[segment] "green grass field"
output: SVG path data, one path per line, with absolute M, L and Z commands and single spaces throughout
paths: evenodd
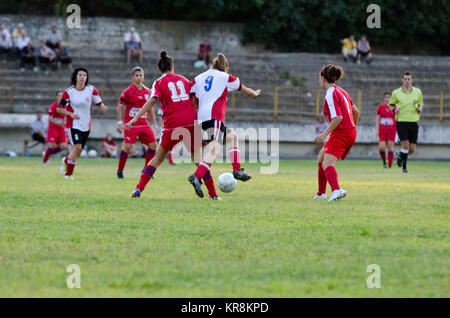
M 383 169 L 379 161 L 345 161 L 337 164 L 341 185 L 348 193 L 345 199 L 333 203 L 312 201 L 316 186 L 316 163 L 312 161 L 281 161 L 279 174 L 259 175 L 259 165 L 244 165 L 254 177 L 249 183 L 239 183 L 235 192 L 221 195 L 223 202 L 197 198 L 186 177 L 195 169 L 191 163 L 170 167 L 164 162 L 139 200 L 127 198 L 137 182 L 143 159 L 130 159 L 126 168 L 126 179 L 115 179 L 116 159 L 79 159 L 74 180 L 64 180 L 59 173 L 60 158 L 53 158 L 47 167 L 40 166 L 40 158 L 0 158 L 0 297 L 418 297 L 450 297 L 450 162 L 410 162 L 408 175 L 402 174 L 399 168 Z M 81 269 L 81 289 L 66 288 L 66 266 L 77 263 Z M 378 264 L 381 269 L 381 289 L 369 289 L 366 285 L 368 264 Z M 227 163 L 213 166 L 214 178 L 231 168 Z

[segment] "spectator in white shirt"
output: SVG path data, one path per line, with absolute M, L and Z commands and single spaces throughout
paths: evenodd
M 60 47 L 59 46 L 62 40 L 62 36 L 60 32 L 57 30 L 56 26 L 52 26 L 51 30 L 48 32 L 47 37 L 46 45 L 50 48 L 52 49 L 56 49 Z
M 9 57 L 12 57 L 13 50 L 12 49 L 12 45 L 11 36 L 9 30 L 7 29 L 6 28 L 4 24 L 0 24 L 0 53 L 7 53 Z
M 28 37 L 27 36 L 25 31 L 22 31 L 20 35 L 20 37 L 15 40 L 15 47 L 16 53 L 19 59 L 20 59 L 22 55 L 22 51 L 26 46 L 27 48 L 28 43 L 31 42 L 30 38 Z
M 46 65 L 49 64 L 52 66 L 53 70 L 55 70 L 56 64 L 56 55 L 53 51 L 52 49 L 45 45 L 44 41 L 40 41 L 39 52 L 39 62 L 42 70 L 46 70 Z
M 143 54 L 141 46 L 141 40 L 139 34 L 136 32 L 134 27 L 131 27 L 129 32 L 125 34 L 124 39 L 125 51 L 126 49 L 127 55 L 127 64 L 130 64 L 132 55 L 137 55 L 139 59 L 140 64 L 142 65 L 143 63 Z

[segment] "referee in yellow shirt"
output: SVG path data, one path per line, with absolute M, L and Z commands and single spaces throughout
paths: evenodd
M 418 123 L 423 106 L 423 97 L 420 89 L 412 86 L 413 80 L 414 82 L 411 72 L 405 71 L 402 76 L 402 86 L 392 92 L 391 98 L 389 103 L 391 106 L 395 105 L 397 106 L 395 110 L 397 125 L 397 133 L 401 142 L 401 149 L 397 161 L 398 166 L 403 168 L 404 173 L 408 173 L 407 166 L 408 154 L 412 154 L 416 148 L 418 136 Z

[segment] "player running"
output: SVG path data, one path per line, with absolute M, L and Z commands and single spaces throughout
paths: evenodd
M 72 175 L 75 167 L 76 161 L 80 155 L 90 133 L 91 127 L 91 114 L 92 104 L 98 105 L 100 112 L 105 112 L 108 108 L 103 102 L 96 88 L 88 83 L 88 71 L 83 68 L 78 68 L 73 71 L 71 80 L 72 86 L 64 91 L 57 111 L 59 114 L 67 116 L 66 121 L 66 134 L 72 147 L 70 154 L 66 157 L 62 159 L 61 173 L 64 174 L 64 179 L 73 179 Z
M 65 116 L 58 113 L 57 110 L 59 104 L 63 93 L 62 91 L 58 90 L 55 95 L 55 102 L 52 103 L 48 111 L 48 120 L 49 120 L 46 140 L 49 144 L 49 146 L 46 150 L 43 159 L 42 164 L 46 165 L 51 155 L 59 152 L 67 148 L 67 141 L 64 128 L 65 124 Z
M 213 64 L 211 69 L 199 75 L 194 79 L 191 91 L 198 100 L 198 113 L 197 118 L 201 128 L 207 135 L 205 142 L 209 143 L 204 155 L 203 161 L 199 164 L 197 170 L 188 179 L 193 186 L 197 195 L 203 198 L 203 194 L 200 181 L 205 175 L 210 173 L 210 168 L 216 157 L 222 150 L 222 145 L 228 143 L 228 152 L 232 163 L 234 179 L 245 181 L 251 179 L 251 176 L 244 172 L 240 164 L 240 160 L 237 134 L 225 126 L 225 117 L 227 105 L 227 93 L 236 90 L 240 90 L 245 94 L 254 98 L 260 95 L 261 90 L 254 90 L 245 86 L 241 83 L 240 79 L 228 73 L 229 67 L 228 61 L 224 54 L 220 53 L 213 59 Z
M 154 157 L 157 146 L 156 138 L 154 133 L 148 122 L 146 113 L 137 121 L 135 125 L 124 131 L 122 116 L 125 108 L 124 120 L 125 124 L 133 118 L 140 110 L 145 103 L 151 96 L 151 90 L 144 85 L 144 73 L 143 69 L 139 67 L 135 67 L 132 72 L 133 83 L 121 93 L 117 109 L 117 131 L 124 134 L 124 139 L 119 157 L 117 173 L 117 178 L 123 178 L 123 171 L 130 152 L 138 137 L 142 145 L 147 145 L 147 149 L 145 157 L 145 167 L 150 160 Z M 153 107 L 148 112 L 154 128 L 158 130 L 155 113 Z
M 389 106 L 389 102 L 391 97 L 391 92 L 384 92 L 384 102 L 378 106 L 376 118 L 376 133 L 379 140 L 378 144 L 380 156 L 383 162 L 384 168 L 391 168 L 393 163 L 394 155 L 394 145 L 396 133 L 396 122 L 394 113 L 396 106 Z M 386 164 L 386 142 L 388 149 L 388 167 Z
M 163 118 L 163 114 L 162 107 L 160 107 L 157 112 L 157 117 L 162 127 L 164 125 Z M 175 163 L 173 159 L 174 153 L 174 152 L 172 149 L 170 152 L 169 150 L 167 157 L 169 165 L 175 165 Z M 161 135 L 156 139 L 160 140 Z
M 132 120 L 125 125 L 125 129 L 129 129 L 138 121 L 141 116 L 155 106 L 158 100 L 161 102 L 163 111 L 163 120 L 164 124 L 159 146 L 155 155 L 144 169 L 136 188 L 132 193 L 130 197 L 139 197 L 152 177 L 158 167 L 177 143 L 183 141 L 187 149 L 191 152 L 194 162 L 197 163 L 201 160 L 201 134 L 195 122 L 197 115 L 189 93 L 192 84 L 183 76 L 174 73 L 174 63 L 172 58 L 163 50 L 160 54 L 160 58 L 157 64 L 162 76 L 155 81 L 152 87 L 152 93 L 151 97 L 142 107 Z M 208 189 L 210 196 L 213 200 L 220 200 L 216 192 L 213 179 L 210 174 L 204 174 L 203 180 Z
M 355 142 L 356 136 L 356 126 L 358 122 L 360 113 L 347 92 L 335 84 L 344 74 L 343 68 L 335 65 L 329 64 L 322 68 L 319 78 L 320 86 L 326 93 L 323 113 L 330 122 L 326 130 L 317 136 L 314 141 L 317 143 L 323 142 L 331 132 L 330 137 L 318 155 L 318 192 L 313 198 L 326 199 L 326 189 L 327 181 L 330 184 L 332 191 L 329 201 L 338 200 L 346 196 L 346 191 L 340 188 L 338 181 L 338 177 L 335 166 L 338 159 L 344 160 Z

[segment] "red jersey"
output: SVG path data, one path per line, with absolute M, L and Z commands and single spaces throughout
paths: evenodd
M 120 96 L 119 103 L 121 105 L 126 106 L 124 118 L 124 122 L 125 124 L 132 119 L 140 110 L 145 103 L 151 96 L 151 90 L 144 85 L 140 90 L 133 84 L 132 84 L 122 92 Z M 149 125 L 147 118 L 147 113 L 139 118 L 137 122 L 133 126 Z
M 57 102 L 53 102 L 50 107 L 48 111 L 48 114 L 49 118 L 53 118 L 56 121 L 64 123 L 65 120 L 65 116 L 58 113 L 57 112 L 58 104 Z M 55 124 L 51 122 L 49 122 L 49 124 L 48 128 L 51 129 L 55 129 L 64 130 L 64 126 L 60 126 Z
M 181 75 L 172 73 L 170 74 L 164 74 L 154 82 L 151 92 L 152 93 L 151 97 L 156 97 L 160 100 L 162 105 L 164 129 L 172 129 L 177 127 L 181 127 L 193 125 L 197 116 L 196 111 L 192 103 L 190 96 L 191 82 Z
M 396 124 L 395 115 L 390 109 L 389 106 L 383 103 L 378 106 L 377 113 L 380 117 L 380 127 L 389 128 L 395 127 Z
M 341 117 L 343 118 L 340 124 L 334 131 L 337 131 L 347 129 L 351 129 L 356 127 L 353 120 L 353 116 L 352 107 L 354 104 L 352 100 L 346 91 L 339 87 L 334 85 L 327 90 L 324 103 L 324 109 L 323 113 L 330 122 L 336 117 Z

